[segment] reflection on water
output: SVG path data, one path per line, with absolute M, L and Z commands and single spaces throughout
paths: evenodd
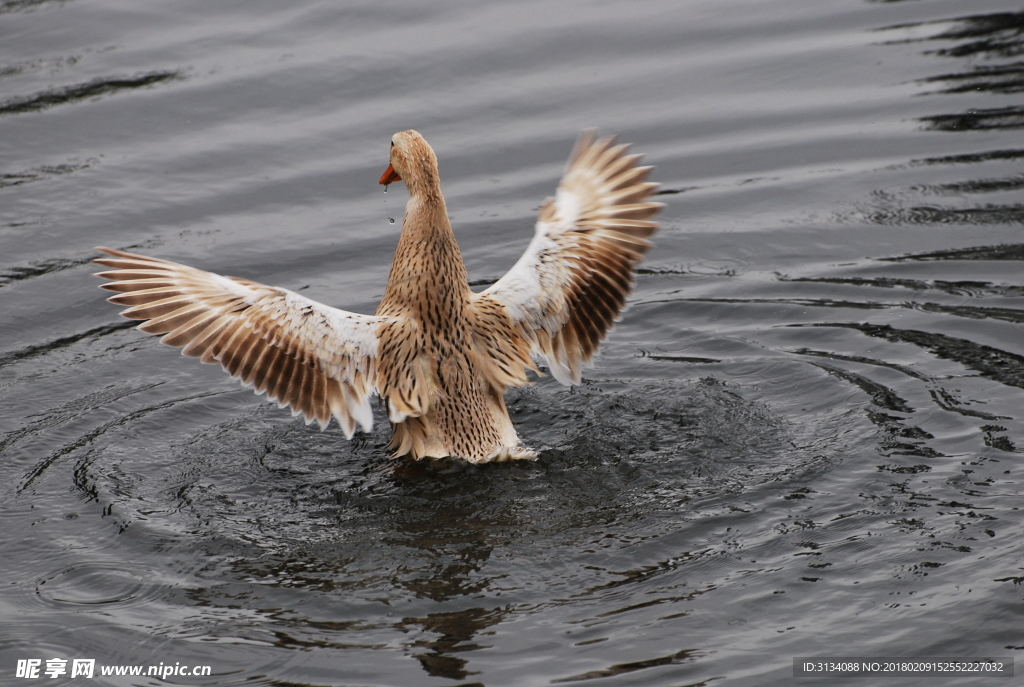
M 138 89 L 180 77 L 179 73 L 164 71 L 150 73 L 135 77 L 109 78 L 96 79 L 87 83 L 77 84 L 18 98 L 12 98 L 0 103 L 0 116 L 41 111 L 52 107 L 104 96 L 125 90 Z
M 878 258 L 884 261 L 897 262 L 915 260 L 923 261 L 940 260 L 1024 260 L 1024 244 L 1003 244 L 994 246 L 980 246 L 912 254 L 895 257 Z
M 46 275 L 54 272 L 83 266 L 89 264 L 90 258 L 70 259 L 54 258 L 41 261 L 28 265 L 10 266 L 0 273 L 0 289 L 9 283 Z
M 403 630 L 421 630 L 437 636 L 433 639 L 422 639 L 412 642 L 411 646 L 428 651 L 412 653 L 428 675 L 460 680 L 479 671 L 466 671 L 467 660 L 459 657 L 457 653 L 477 650 L 488 647 L 473 641 L 479 633 L 501 622 L 505 614 L 498 610 L 472 608 L 462 611 L 431 614 L 422 618 L 404 618 L 401 623 Z
M 586 680 L 613 677 L 630 673 L 648 668 L 685 663 L 699 658 L 704 653 L 696 650 L 682 650 L 673 654 L 650 659 L 612 665 L 604 669 L 596 670 L 569 677 L 552 680 L 552 684 L 577 682 Z
M 930 332 L 895 329 L 887 325 L 841 325 L 855 328 L 869 336 L 882 338 L 892 342 L 904 342 L 919 346 L 939 358 L 953 360 L 989 378 L 1001 383 L 1020 387 L 1024 387 L 1024 356 L 1004 351 L 967 340 Z
M 16 186 L 46 179 L 51 177 L 68 174 L 87 168 L 91 165 L 91 161 L 84 163 L 74 163 L 54 165 L 45 165 L 34 169 L 10 173 L 0 173 L 0 189 L 10 186 Z
M 1024 150 L 1014 149 L 990 151 L 978 153 L 970 153 L 958 155 L 952 155 L 934 158 L 929 158 L 913 162 L 919 164 L 966 164 L 982 162 L 990 160 L 1010 160 L 1024 157 Z
M 1024 82 L 1024 63 L 1019 58 L 1024 52 L 1024 12 L 994 12 L 963 17 L 897 24 L 883 29 L 889 35 L 910 34 L 902 42 L 912 45 L 925 44 L 924 55 L 961 61 L 962 69 L 917 79 L 917 83 L 927 86 L 924 96 L 955 96 L 959 101 L 966 94 L 976 97 L 981 94 L 1001 96 L 1019 93 Z M 870 221 L 885 225 L 920 224 L 1018 224 L 1024 220 L 1024 205 L 1018 200 L 1024 180 L 1016 166 L 1008 165 L 1006 177 L 969 178 L 903 188 L 877 190 L 874 194 L 879 204 L 864 213 Z M 950 113 L 928 114 L 917 117 L 927 131 L 958 132 L 1014 130 L 1024 126 L 1024 109 L 1018 103 L 979 107 L 976 100 L 967 110 Z M 928 164 L 963 164 L 1018 159 L 1022 151 L 1011 149 L 932 158 L 919 161 Z M 988 194 L 992 201 L 979 205 L 968 205 L 961 196 Z M 927 197 L 949 199 L 958 206 L 920 201 Z M 941 103 L 941 99 L 929 98 L 930 103 Z
M 988 58 L 1002 57 L 1007 58 L 1024 55 L 1024 12 L 998 12 L 989 14 L 969 16 L 956 19 L 954 26 L 935 37 L 934 40 L 950 40 L 965 39 L 961 43 L 935 50 L 933 54 L 952 57 L 969 57 L 976 56 Z
M 191 545 L 229 563 L 230 581 L 192 595 L 212 613 L 244 603 L 253 593 L 246 581 L 273 598 L 293 590 L 394 609 L 372 621 L 350 618 L 351 609 L 331 601 L 331 625 L 314 608 L 273 620 L 272 641 L 283 648 L 367 646 L 366 633 L 388 627 L 404 635 L 403 645 L 429 675 L 458 679 L 474 675 L 467 655 L 491 647 L 491 630 L 537 603 L 532 594 L 556 594 L 540 605 L 595 606 L 598 616 L 609 618 L 656 606 L 691 601 L 714 587 L 623 603 L 622 588 L 674 573 L 686 560 L 698 560 L 699 552 L 637 569 L 577 570 L 565 552 L 608 550 L 674 529 L 676 516 L 691 500 L 771 482 L 820 460 L 817 444 L 796 447 L 784 427 L 759 404 L 751 404 L 723 383 L 707 378 L 689 386 L 650 382 L 633 391 L 617 382 L 570 391 L 528 390 L 511 396 L 509 408 L 532 444 L 546 447 L 536 464 L 479 466 L 457 461 L 423 464 L 391 461 L 382 451 L 388 440 L 384 429 L 339 452 L 338 436 L 310 434 L 303 424 L 264 424 L 265 412 L 215 427 L 174 450 L 174 463 L 148 466 L 146 483 L 116 488 L 120 475 L 101 471 L 116 448 L 90 452 L 83 496 L 104 500 L 112 491 L 132 492 L 116 508 L 130 513 L 157 508 L 201 523 Z M 607 669 L 617 674 L 649 665 L 631 662 Z M 427 612 L 402 612 L 409 602 Z M 211 461 L 232 461 L 218 470 Z M 448 603 L 463 607 L 441 611 Z
M 47 3 L 62 3 L 70 0 L 3 0 L 0 4 L 0 14 L 24 10 L 28 10 L 40 5 Z
M 969 60 L 966 71 L 941 74 L 921 79 L 920 83 L 943 86 L 936 92 L 951 94 L 985 92 L 1011 94 L 1024 90 L 1024 63 L 1017 59 L 1024 54 L 1024 12 L 997 12 L 989 14 L 968 16 L 947 20 L 899 25 L 891 29 L 943 29 L 924 38 L 912 39 L 919 41 L 941 41 L 942 47 L 927 50 L 926 54 L 955 58 L 965 58 Z M 976 64 L 982 60 L 987 64 Z
M 1024 127 L 1024 106 L 1008 106 L 1008 107 L 974 110 L 962 113 L 925 116 L 920 119 L 930 128 L 941 131 L 962 131 L 1019 128 Z
M 1013 94 L 1024 90 L 1024 62 L 1016 59 L 1024 55 L 1024 12 L 1000 12 L 991 14 L 970 16 L 934 23 L 935 26 L 949 26 L 944 30 L 923 40 L 942 42 L 942 47 L 928 50 L 927 54 L 953 58 L 961 58 L 968 62 L 964 71 L 940 74 L 920 80 L 921 83 L 941 85 L 935 93 L 951 94 L 987 92 L 998 94 Z M 920 118 L 930 128 L 941 131 L 989 130 L 1024 126 L 1024 108 L 1018 105 L 992 108 L 973 108 L 964 113 L 933 115 Z

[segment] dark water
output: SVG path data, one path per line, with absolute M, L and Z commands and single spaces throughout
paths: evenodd
M 168 678 L 179 684 L 347 685 L 764 685 L 790 682 L 793 656 L 1024 656 L 1022 449 L 1024 430 L 1024 12 L 1017 2 L 935 0 L 333 3 L 0 0 L 0 351 L 1 683 L 14 683 L 17 659 L 94 658 L 98 665 L 209 664 L 213 676 Z M 596 125 L 636 143 L 663 182 L 663 227 L 625 315 L 581 386 L 569 391 L 548 378 L 508 399 L 522 437 L 543 452 L 534 464 L 409 466 L 387 458 L 385 428 L 347 443 L 336 426 L 320 434 L 225 378 L 128 327 L 90 277 L 94 244 L 126 248 L 295 289 L 339 307 L 370 313 L 382 293 L 406 195 L 377 187 L 392 132 L 417 127 L 438 150 L 448 203 L 472 280 L 494 280 L 516 260 L 579 129 Z M 97 678 L 91 684 L 163 684 L 157 678 Z M 958 677 L 940 684 L 1011 684 L 1014 680 Z M 899 684 L 934 684 L 937 678 L 904 678 Z

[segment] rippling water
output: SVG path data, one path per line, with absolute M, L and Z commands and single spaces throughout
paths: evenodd
M 1021 451 L 1024 446 L 1024 105 L 1024 13 L 1015 3 L 985 1 L 753 0 L 373 3 L 0 0 L 0 446 L 3 579 L 0 673 L 12 681 L 17 659 L 92 657 L 101 665 L 209 664 L 211 678 L 169 677 L 180 684 L 348 685 L 777 684 L 789 680 L 794 656 L 1019 656 L 1024 647 Z M 347 443 L 336 426 L 320 434 L 205 366 L 186 361 L 118 318 L 90 276 L 95 244 L 126 248 L 295 289 L 339 307 L 370 313 L 382 293 L 406 195 L 400 186 L 384 197 L 377 185 L 392 132 L 414 126 L 436 147 L 455 229 L 475 284 L 500 277 L 526 246 L 539 201 L 552 191 L 576 132 L 594 124 L 634 142 L 656 169 L 666 207 L 656 247 L 641 270 L 630 308 L 579 387 L 567 389 L 548 378 L 507 398 L 520 433 L 542 456 L 528 465 L 407 464 L 387 458 L 385 428 Z M 112 684 L 160 684 L 152 678 L 97 678 Z M 994 684 L 962 677 L 942 684 Z

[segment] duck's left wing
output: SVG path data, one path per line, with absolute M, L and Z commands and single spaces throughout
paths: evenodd
M 623 308 L 633 283 L 633 271 L 651 245 L 648 240 L 658 226 L 651 219 L 664 205 L 647 200 L 659 184 L 644 181 L 652 168 L 637 165 L 640 155 L 627 154 L 629 146 L 616 144 L 613 137 L 597 139 L 593 129 L 583 132 L 570 157 L 555 197 L 547 199 L 541 208 L 534 237 L 523 256 L 507 274 L 489 288 L 474 297 L 476 347 L 486 350 L 494 368 L 492 376 L 507 386 L 525 381 L 524 369 L 531 367 L 529 356 L 544 356 L 555 379 L 567 385 L 580 383 L 580 364 L 588 362 Z
M 164 335 L 160 342 L 183 349 L 182 353 L 208 363 L 219 363 L 231 376 L 283 406 L 324 428 L 334 416 L 350 439 L 357 423 L 369 432 L 373 419 L 368 396 L 376 389 L 377 330 L 388 318 L 351 313 L 322 304 L 288 290 L 207 272 L 173 262 L 101 247 L 108 256 L 94 261 L 112 270 L 96 274 L 111 281 L 101 287 L 119 294 L 107 299 L 115 304 L 131 306 L 121 314 L 130 319 L 147 320 L 137 328 L 148 333 Z

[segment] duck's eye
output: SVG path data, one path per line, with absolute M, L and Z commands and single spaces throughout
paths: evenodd
M 391 141 L 391 148 L 393 148 L 395 144 L 394 145 L 394 141 Z

